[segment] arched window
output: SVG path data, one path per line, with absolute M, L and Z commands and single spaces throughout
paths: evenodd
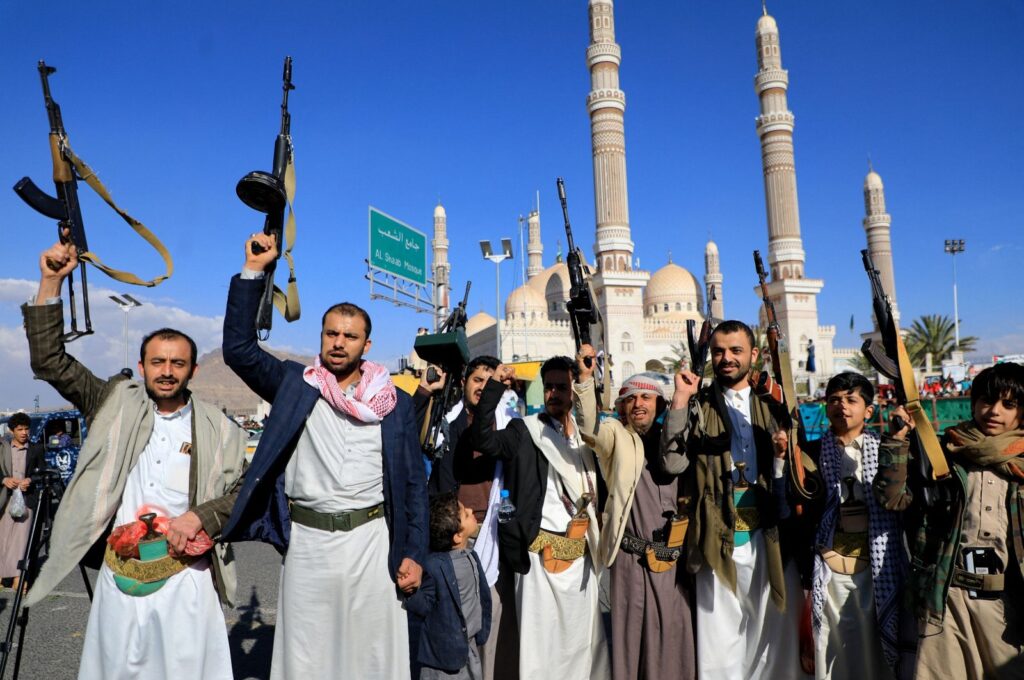
M 633 351 L 634 345 L 631 336 L 629 332 L 623 332 L 621 339 L 621 351 L 625 353 Z
M 623 375 L 627 377 L 627 378 L 631 376 L 635 373 L 635 369 L 633 363 L 628 361 L 623 364 Z
M 680 302 L 676 302 L 675 305 L 675 311 L 682 311 L 682 305 Z
M 666 312 L 670 311 L 669 310 L 669 305 L 668 303 L 664 303 L 663 307 L 663 311 Z

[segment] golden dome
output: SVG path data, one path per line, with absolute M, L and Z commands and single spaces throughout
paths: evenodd
M 652 274 L 644 290 L 644 316 L 662 318 L 675 317 L 680 313 L 687 318 L 700 318 L 703 301 L 702 289 L 694 275 L 684 268 L 671 262 Z
M 495 318 L 484 311 L 480 311 L 468 319 L 466 325 L 465 330 L 468 337 L 496 324 Z
M 532 314 L 537 313 L 543 314 L 547 308 L 546 300 L 543 294 L 534 287 L 528 284 L 515 289 L 507 298 L 505 304 L 506 319 L 513 315 L 524 315 L 524 318 L 530 318 Z

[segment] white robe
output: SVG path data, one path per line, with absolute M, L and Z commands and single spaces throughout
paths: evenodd
M 270 678 L 276 680 L 347 678 L 363 680 L 406 680 L 411 676 L 407 619 L 388 567 L 389 535 L 385 519 L 378 518 L 349 531 L 323 531 L 292 522 L 290 544 L 281 570 L 277 620 Z M 367 508 L 383 501 L 383 466 L 380 424 L 365 424 L 337 412 L 321 398 L 313 408 L 286 471 L 286 487 L 289 498 L 314 511 L 332 513 Z
M 599 579 L 591 556 L 597 549 L 598 544 L 595 518 L 591 512 L 591 529 L 588 533 L 588 553 L 561 573 L 553 574 L 545 570 L 541 556 L 530 552 L 530 572 L 515 575 L 516 602 L 520 628 L 520 678 L 556 678 L 560 680 L 601 680 L 610 677 L 608 649 L 599 606 Z M 560 464 L 552 462 L 552 451 L 544 451 L 550 465 L 542 509 L 541 529 L 563 532 L 570 518 L 561 498 L 562 481 L 574 501 L 586 487 L 583 481 L 587 476 L 596 490 L 596 482 L 592 454 L 582 447 L 577 436 L 569 443 L 551 428 L 544 426 L 545 444 L 557 443 L 561 449 Z M 526 422 L 537 444 L 538 421 L 527 417 Z M 584 468 L 583 457 L 590 457 L 590 465 Z M 559 471 L 573 471 L 560 477 Z
M 146 597 L 127 596 L 116 587 L 111 570 L 104 564 L 99 572 L 85 637 L 78 680 L 179 680 L 183 678 L 202 678 L 206 680 L 231 680 L 232 672 L 225 620 L 209 569 L 209 561 L 204 559 L 170 578 L 162 588 Z M 169 517 L 177 516 L 188 510 L 189 455 L 181 453 L 182 443 L 191 442 L 191 409 L 191 404 L 171 415 L 156 414 L 153 433 L 129 476 L 115 520 L 116 527 L 133 521 L 143 507 Z

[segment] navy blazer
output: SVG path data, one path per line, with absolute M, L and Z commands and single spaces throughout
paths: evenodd
M 465 621 L 461 606 L 461 598 L 450 554 L 446 552 L 430 553 L 424 566 L 424 576 L 421 587 L 405 601 L 407 610 L 424 619 L 419 641 L 417 661 L 423 665 L 454 673 L 466 665 L 469 653 Z M 490 591 L 479 558 L 473 550 L 468 550 L 477 567 L 481 605 L 481 629 L 475 636 L 476 643 L 481 646 L 486 642 L 490 632 L 492 603 Z
M 284 487 L 286 466 L 302 433 L 306 420 L 320 396 L 319 391 L 305 382 L 302 375 L 304 367 L 296 362 L 279 360 L 258 346 L 255 328 L 256 315 L 263 287 L 263 279 L 243 280 L 237 275 L 231 279 L 224 323 L 223 352 L 225 362 L 256 394 L 273 405 L 229 521 L 221 533 L 224 541 L 258 540 L 272 544 L 283 554 L 287 549 L 291 525 L 288 503 Z M 389 569 L 393 579 L 402 560 L 407 557 L 422 565 L 426 554 L 428 517 L 425 475 L 411 398 L 399 389 L 397 405 L 381 422 L 385 517 L 390 535 Z

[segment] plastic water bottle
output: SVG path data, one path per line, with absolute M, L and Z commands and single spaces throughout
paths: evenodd
M 504 524 L 510 521 L 515 517 L 516 509 L 514 505 L 510 500 L 508 490 L 504 489 L 501 492 L 501 499 L 498 511 L 498 521 L 500 524 Z

